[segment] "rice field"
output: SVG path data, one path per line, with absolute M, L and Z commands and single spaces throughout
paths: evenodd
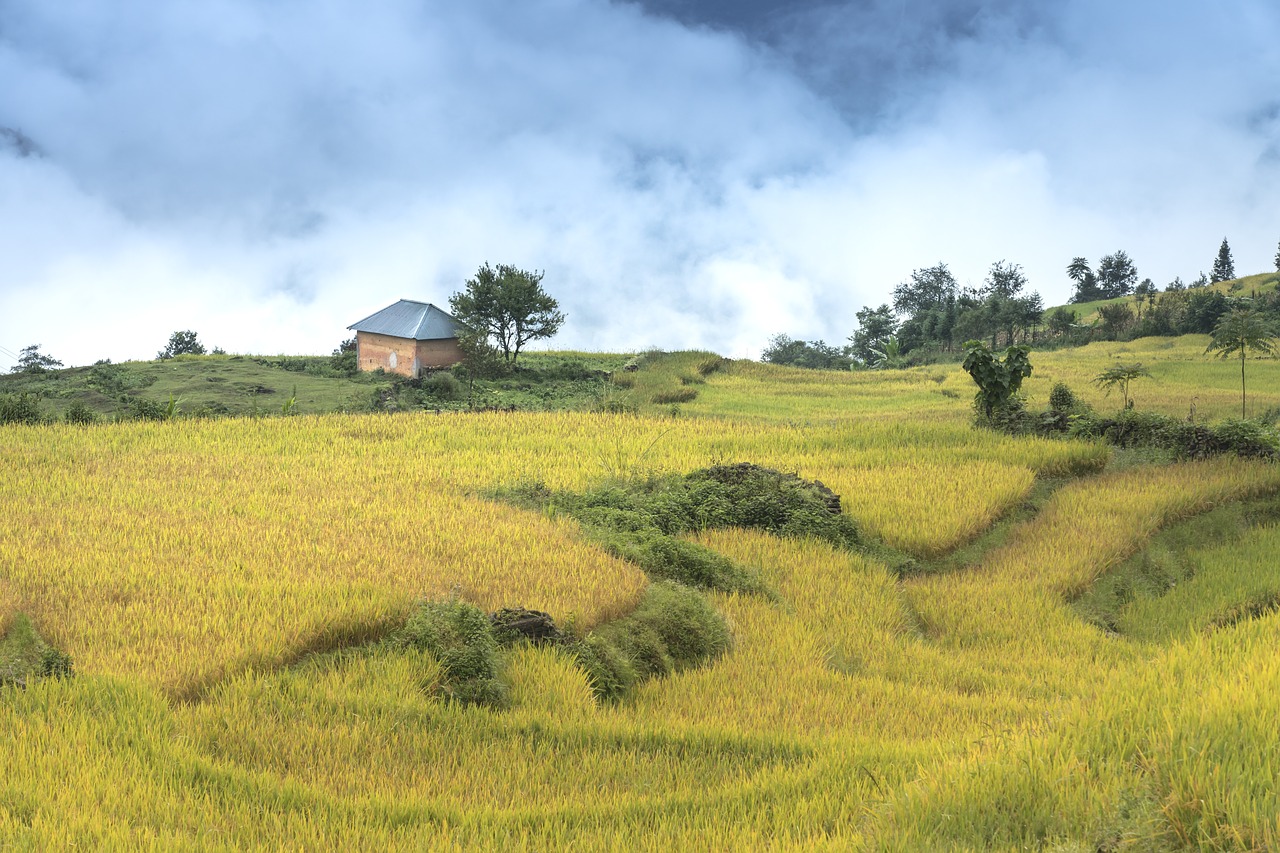
M 969 381 L 950 367 L 840 376 L 740 364 L 709 375 L 677 416 L 541 413 L 358 415 L 0 430 L 0 634 L 18 612 L 75 661 L 77 676 L 0 690 L 0 847 L 513 849 L 1273 849 L 1280 844 L 1279 576 L 1272 565 L 1278 531 L 1266 524 L 1195 552 L 1195 579 L 1157 599 L 1132 600 L 1111 632 L 1082 621 L 1071 602 L 1163 529 L 1214 507 L 1280 492 L 1280 467 L 1234 459 L 1105 470 L 1111 451 L 1089 443 L 1008 438 L 968 427 Z M 899 576 L 874 556 L 748 530 L 703 531 L 695 540 L 760 573 L 773 595 L 708 594 L 733 631 L 733 649 L 710 664 L 644 683 L 622 702 L 600 702 L 571 656 L 553 647 L 516 647 L 502 661 L 512 705 L 498 711 L 440 699 L 441 663 L 424 652 L 367 645 L 400 622 L 417 601 L 455 595 L 484 607 L 531 606 L 586 630 L 630 611 L 649 583 L 641 571 L 593 546 L 572 523 L 489 500 L 489 490 L 520 483 L 579 490 L 608 481 L 743 459 L 821 480 L 842 496 L 842 508 L 883 544 L 927 563 L 974 539 L 1026 500 L 1038 477 L 1064 480 L 1037 511 L 962 567 Z M 1213 362 L 1177 368 L 1170 355 L 1169 404 Z M 1280 376 L 1254 386 L 1280 400 Z

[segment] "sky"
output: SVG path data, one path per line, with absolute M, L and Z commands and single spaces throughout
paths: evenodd
M 345 327 L 403 297 L 446 305 L 485 261 L 539 271 L 568 319 L 549 347 L 609 351 L 696 348 L 755 358 L 775 334 L 839 344 L 856 328 L 855 311 L 885 302 L 914 269 L 946 262 L 962 284 L 979 286 L 994 261 L 1019 263 L 1050 306 L 1069 298 L 1068 263 L 1124 250 L 1156 285 L 1208 271 L 1225 236 L 1240 274 L 1270 271 L 1280 238 L 1280 5 L 1271 0 L 824 0 L 642 0 L 380 0 L 207 0 L 196 5 L 149 0 L 0 0 L 0 371 L 31 343 L 69 365 L 154 357 L 175 330 L 195 330 L 204 344 L 246 354 L 328 353 L 350 334 Z

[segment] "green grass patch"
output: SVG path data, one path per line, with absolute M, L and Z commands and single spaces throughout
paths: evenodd
M 1083 619 L 1104 629 L 1143 641 L 1164 642 L 1198 631 L 1230 625 L 1275 609 L 1280 599 L 1280 564 L 1273 557 L 1280 545 L 1280 496 L 1221 506 L 1157 533 L 1144 549 L 1103 574 L 1072 606 Z
M 6 634 L 0 638 L 0 687 L 13 685 L 25 686 L 35 679 L 53 677 L 58 678 L 72 676 L 74 667 L 69 656 L 50 646 L 39 634 L 26 615 L 18 614 L 13 618 Z

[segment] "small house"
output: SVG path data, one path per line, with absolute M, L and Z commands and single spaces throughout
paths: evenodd
M 356 332 L 358 367 L 363 371 L 383 370 L 417 378 L 424 369 L 448 367 L 461 361 L 463 356 L 457 340 L 459 325 L 452 316 L 432 304 L 403 299 L 346 328 Z

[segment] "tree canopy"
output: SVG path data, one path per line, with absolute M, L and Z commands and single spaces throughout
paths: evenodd
M 206 354 L 206 348 L 200 343 L 196 332 L 189 330 L 173 332 L 165 348 L 157 354 L 157 358 L 162 360 L 185 354 L 202 355 Z
M 21 348 L 17 364 L 11 369 L 11 373 L 42 373 L 51 368 L 62 367 L 64 362 L 40 352 L 40 343 Z
M 1067 275 L 1075 284 L 1075 291 L 1071 299 L 1071 303 L 1079 303 L 1092 302 L 1104 297 L 1087 258 L 1078 256 L 1074 258 L 1067 268 Z
M 1128 255 L 1122 250 L 1101 259 L 1096 276 L 1097 284 L 1103 298 L 1113 298 L 1127 295 L 1133 292 L 1138 276 L 1135 265 Z
M 1213 265 L 1211 276 L 1211 283 L 1231 280 L 1236 278 L 1233 257 L 1227 239 L 1224 237 Z
M 526 344 L 533 340 L 553 337 L 566 320 L 556 301 L 541 286 L 544 273 L 526 271 L 511 265 L 502 264 L 492 267 L 486 262 L 471 279 L 466 281 L 464 290 L 450 297 L 451 310 L 455 319 L 471 330 L 493 339 L 505 362 L 514 365 Z
M 936 266 L 912 271 L 910 281 L 895 286 L 893 301 L 894 310 L 903 315 L 915 315 L 923 311 L 945 308 L 949 301 L 953 300 L 957 291 L 957 282 L 945 263 L 940 262 Z

